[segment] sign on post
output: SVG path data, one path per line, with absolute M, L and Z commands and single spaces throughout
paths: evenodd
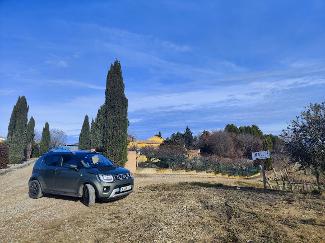
M 270 158 L 270 152 L 268 151 L 261 151 L 257 152 L 252 152 L 252 159 L 255 160 L 259 159 L 260 160 L 264 160 Z M 265 163 L 264 161 L 259 163 L 261 164 L 259 165 L 261 169 L 261 175 L 263 179 L 263 186 L 265 190 L 267 187 L 267 179 L 265 171 Z
M 266 159 L 270 158 L 270 152 L 268 151 L 260 151 L 258 152 L 252 152 L 252 158 L 253 160 L 260 159 Z

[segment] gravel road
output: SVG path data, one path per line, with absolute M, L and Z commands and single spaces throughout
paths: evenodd
M 32 170 L 32 165 L 25 167 L 0 176 L 1 193 L 0 198 L 0 242 L 174 242 L 194 242 L 198 241 L 215 242 L 273 242 L 325 242 L 325 205 L 324 198 L 309 195 L 269 192 L 265 193 L 257 189 L 256 190 L 237 186 L 251 183 L 249 181 L 216 177 L 179 175 L 136 175 L 135 193 L 124 199 L 108 203 L 97 203 L 93 208 L 87 208 L 76 199 L 65 197 L 45 197 L 35 200 L 29 198 L 27 191 L 27 182 Z

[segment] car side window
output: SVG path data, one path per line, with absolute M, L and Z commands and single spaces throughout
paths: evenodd
M 49 166 L 59 166 L 61 160 L 61 156 L 59 155 L 47 155 L 44 159 L 45 164 Z
M 63 166 L 65 167 L 69 167 L 71 165 L 79 166 L 79 164 L 76 158 L 75 157 L 75 156 L 68 154 L 70 155 L 62 155 L 63 162 Z

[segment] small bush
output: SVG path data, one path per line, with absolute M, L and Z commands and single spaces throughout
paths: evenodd
M 311 192 L 311 194 L 316 195 L 321 195 L 321 191 L 317 189 L 313 189 Z
M 6 168 L 9 162 L 9 149 L 7 145 L 3 143 L 0 143 L 0 169 L 5 168 Z

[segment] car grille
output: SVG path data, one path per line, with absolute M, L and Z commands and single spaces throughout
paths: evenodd
M 130 178 L 130 175 L 128 174 L 118 174 L 114 176 L 115 180 L 124 180 Z

